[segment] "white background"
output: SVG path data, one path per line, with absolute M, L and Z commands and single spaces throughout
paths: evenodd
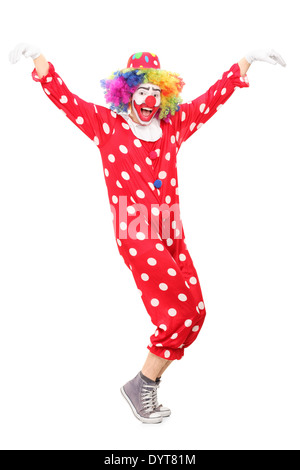
M 4 449 L 278 449 L 299 448 L 300 391 L 299 362 L 300 297 L 299 292 L 299 116 L 299 43 L 297 1 L 220 1 L 208 2 L 167 0 L 137 1 L 20 1 L 1 1 L 0 21 L 1 95 L 0 225 L 0 447 Z M 186 102 L 205 92 L 233 64 L 254 48 L 275 48 L 287 62 L 286 68 L 256 61 L 248 70 L 250 89 L 237 90 L 223 108 L 184 145 L 178 157 L 181 209 L 188 245 L 200 278 L 208 317 L 197 341 L 186 352 L 184 359 L 173 364 L 165 374 L 159 400 L 173 409 L 172 417 L 157 426 L 142 425 L 134 417 L 118 388 L 136 375 L 146 361 L 148 339 L 154 330 L 131 276 L 117 250 L 100 156 L 96 146 L 56 109 L 32 79 L 33 61 L 24 59 L 13 67 L 8 60 L 8 53 L 19 41 L 38 45 L 71 90 L 85 100 L 105 105 L 99 81 L 125 65 L 130 54 L 144 50 L 157 53 L 163 68 L 182 74 L 186 84 L 183 97 Z

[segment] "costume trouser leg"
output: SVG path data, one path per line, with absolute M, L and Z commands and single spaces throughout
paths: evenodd
M 170 360 L 181 359 L 184 353 L 184 348 L 192 344 L 200 332 L 206 314 L 200 285 L 196 270 L 183 239 L 174 240 L 170 248 L 164 240 L 148 238 L 144 240 L 131 239 L 119 240 L 118 244 L 120 253 L 123 257 L 126 264 L 131 270 L 138 288 L 142 294 L 142 300 L 151 318 L 152 323 L 156 326 L 156 332 L 151 336 L 148 348 L 155 355 Z

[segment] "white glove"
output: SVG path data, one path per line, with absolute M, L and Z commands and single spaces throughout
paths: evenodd
M 39 48 L 35 46 L 31 45 L 27 43 L 20 43 L 10 52 L 9 57 L 10 62 L 13 64 L 17 63 L 20 59 L 23 54 L 26 58 L 30 57 L 34 60 L 40 56 L 41 52 Z
M 273 49 L 268 49 L 266 50 L 256 50 L 248 53 L 245 57 L 247 61 L 251 64 L 256 60 L 260 61 L 264 61 L 272 64 L 275 65 L 278 63 L 284 67 L 286 66 L 286 64 L 282 57 Z

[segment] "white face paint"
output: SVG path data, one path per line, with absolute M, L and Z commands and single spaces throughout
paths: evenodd
M 158 110 L 160 106 L 161 102 L 161 89 L 156 85 L 149 83 L 141 84 L 133 95 L 132 100 L 132 108 L 138 121 L 143 125 L 147 125 L 151 122 Z

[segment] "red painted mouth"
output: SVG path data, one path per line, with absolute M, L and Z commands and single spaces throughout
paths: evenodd
M 158 107 L 152 107 L 154 108 L 147 107 L 145 103 L 141 105 L 137 105 L 134 101 L 134 107 L 141 121 L 145 122 L 149 122 L 153 117 L 158 110 L 159 109 L 159 105 Z

